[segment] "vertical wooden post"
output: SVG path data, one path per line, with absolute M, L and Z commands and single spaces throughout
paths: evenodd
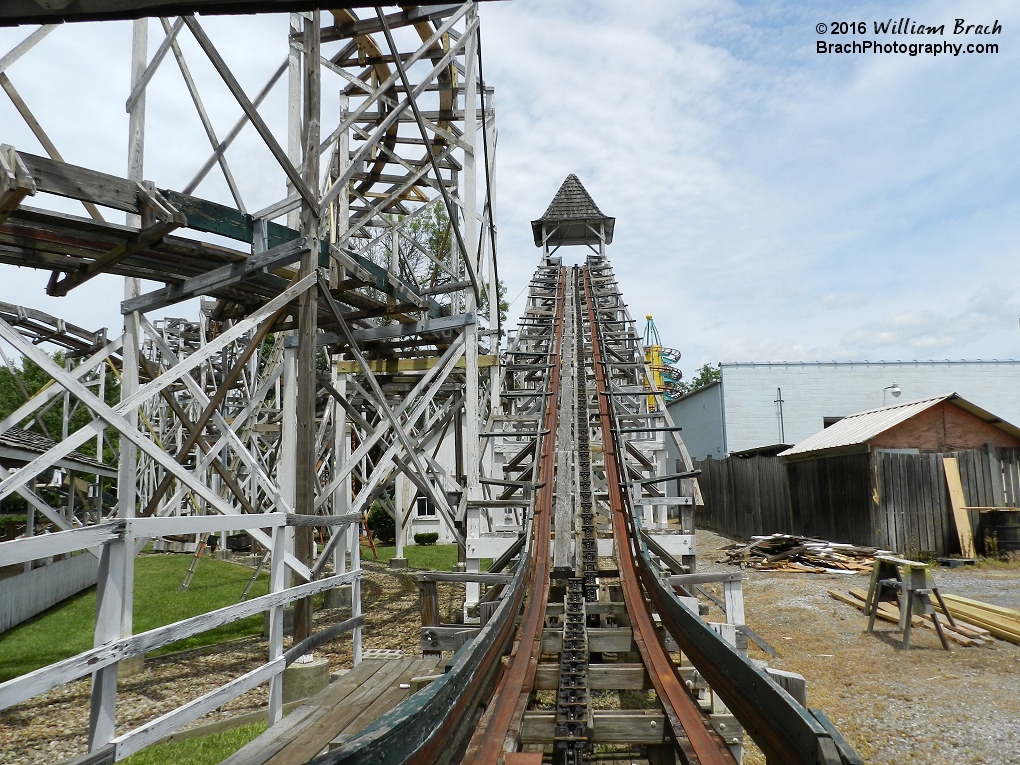
M 438 626 L 440 622 L 440 612 L 438 588 L 438 583 L 434 581 L 419 581 L 420 604 L 422 627 Z M 442 652 L 422 651 L 425 657 L 438 655 Z
M 274 527 L 272 535 L 272 542 L 270 576 L 270 592 L 279 592 L 287 587 L 284 562 L 286 547 L 285 527 Z M 269 634 L 269 661 L 273 661 L 283 654 L 284 620 L 284 605 L 281 604 L 270 609 Z M 269 726 L 275 725 L 282 717 L 283 706 L 282 685 L 282 673 L 274 675 L 270 680 L 269 689 Z
M 295 512 L 302 514 L 314 514 L 315 486 L 315 445 L 316 431 L 315 414 L 316 372 L 317 290 L 313 287 L 300 295 L 298 309 L 297 412 L 296 477 Z M 303 23 L 304 135 L 302 181 L 317 194 L 319 161 L 320 52 L 319 13 L 316 9 Z M 319 206 L 304 200 L 301 213 L 301 232 L 308 239 L 310 250 L 302 256 L 298 275 L 304 277 L 314 273 L 318 266 L 319 246 Z M 312 633 L 312 598 L 306 597 L 295 602 L 295 643 L 305 639 Z M 295 529 L 295 555 L 304 564 L 311 565 L 313 557 L 313 529 L 308 525 Z
M 128 545 L 124 539 L 105 544 L 101 554 L 97 580 L 97 598 L 94 646 L 98 647 L 121 638 L 122 618 L 125 595 L 123 586 L 126 563 L 129 556 Z M 116 712 L 117 664 L 112 664 L 94 672 L 91 692 L 88 746 L 90 752 L 106 745 L 115 736 Z
M 477 247 L 478 220 L 476 212 L 477 192 L 477 32 L 472 32 L 465 46 L 464 139 L 469 147 L 464 149 L 463 184 L 464 258 L 469 261 L 474 272 L 478 274 Z M 479 509 L 470 507 L 470 501 L 482 498 L 479 468 L 479 378 L 478 355 L 478 323 L 465 327 L 465 393 L 464 430 L 466 491 L 469 502 L 464 537 L 477 537 L 480 532 Z M 470 582 L 466 584 L 465 617 L 468 606 L 477 603 L 480 595 L 480 585 Z M 473 290 L 467 290 L 465 312 L 477 313 L 478 304 Z M 468 571 L 478 571 L 478 558 L 466 558 Z M 477 11 L 473 7 L 466 16 L 467 24 L 471 24 Z M 489 295 L 490 315 L 494 307 L 494 295 Z
M 360 524 L 351 524 L 350 529 L 352 543 L 351 558 L 351 571 L 361 570 L 360 557 Z M 361 574 L 352 583 L 352 618 L 362 615 L 361 598 Z M 362 660 L 362 630 L 360 626 L 355 628 L 352 635 L 353 647 L 353 665 L 358 665 Z
M 95 640 L 96 647 L 131 634 L 133 625 L 133 553 L 129 539 L 106 545 L 101 559 L 97 584 L 97 602 Z M 116 718 L 117 664 L 94 673 L 92 688 L 89 733 L 89 752 L 103 746 L 114 737 Z M 122 438 L 118 470 L 118 517 L 132 518 L 136 511 L 137 450 L 126 438 Z M 122 353 L 121 400 L 131 397 L 138 388 L 139 317 L 137 313 L 125 314 Z M 143 176 L 145 110 L 144 89 L 129 113 L 128 162 L 127 179 L 141 183 Z M 148 18 L 133 21 L 131 76 L 131 90 L 140 81 L 147 64 Z M 140 295 L 140 279 L 124 278 L 124 298 L 129 299 Z M 123 414 L 130 428 L 137 428 L 137 410 L 133 408 Z M 126 220 L 127 226 L 140 227 L 142 223 L 140 216 L 128 213 Z
M 333 400 L 334 412 L 334 429 L 333 466 L 334 474 L 338 472 L 350 457 L 350 435 L 347 428 L 347 414 L 339 402 Z M 350 511 L 351 489 L 350 479 L 346 478 L 334 492 L 333 501 L 333 514 L 346 514 Z M 345 528 L 336 530 L 342 537 L 334 552 L 334 570 L 337 575 L 346 572 L 346 560 L 350 531 Z M 342 395 L 346 395 L 347 375 L 338 373 L 333 362 L 331 375 L 334 388 Z M 354 524 L 355 531 L 358 524 Z

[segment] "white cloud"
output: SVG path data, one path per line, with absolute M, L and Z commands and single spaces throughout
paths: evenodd
M 706 361 L 898 357 L 1006 357 L 1017 354 L 1017 305 L 1008 296 L 1020 291 L 1015 263 L 1020 235 L 1020 155 L 1014 117 L 1020 105 L 1014 73 L 1020 53 L 1009 41 L 1020 24 L 1020 5 L 1002 0 L 774 4 L 660 0 L 481 3 L 485 78 L 496 87 L 500 272 L 512 299 L 527 282 L 538 258 L 528 221 L 541 215 L 565 175 L 576 172 L 605 212 L 617 217 L 616 242 L 609 250 L 633 315 L 654 314 L 665 344 L 681 349 L 688 374 Z M 123 174 L 130 23 L 62 25 L 9 73 L 69 160 Z M 951 25 L 955 17 L 998 19 L 1005 29 L 997 56 L 817 55 L 815 23 L 841 18 L 874 21 L 903 16 Z M 149 102 L 146 176 L 163 186 L 182 187 L 208 153 L 207 141 L 172 60 L 156 78 Z M 257 90 L 285 55 L 284 17 L 201 17 L 203 23 L 250 93 Z M 117 326 L 118 281 L 57 301 L 43 300 L 41 284 L 20 275 L 0 285 L 0 299 L 42 307 L 88 327 L 105 311 L 104 325 Z M 230 156 L 252 210 L 282 196 L 282 175 L 248 127 Z M 221 137 L 240 112 L 187 33 L 180 38 Z M 8 103 L 0 96 L 0 141 L 40 151 Z M 284 141 L 283 82 L 263 109 L 276 135 Z M 198 193 L 226 201 L 227 189 L 215 170 Z M 0 49 L 7 50 L 28 32 L 0 29 Z M 327 98 L 323 121 L 334 119 L 336 106 Z M 151 51 L 163 36 L 152 22 Z

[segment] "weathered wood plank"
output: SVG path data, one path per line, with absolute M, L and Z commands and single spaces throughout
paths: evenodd
M 609 744 L 614 743 L 629 743 L 650 745 L 666 743 L 668 726 L 662 713 L 654 710 L 595 710 L 593 714 L 593 742 Z M 536 743 L 552 743 L 555 729 L 555 713 L 542 711 L 525 711 L 521 732 L 521 742 L 529 744 Z
M 588 677 L 589 687 L 593 690 L 639 690 L 652 688 L 651 680 L 642 664 L 590 664 L 588 668 Z M 559 665 L 552 663 L 540 663 L 537 668 L 535 686 L 538 690 L 554 690 L 558 688 L 559 678 Z
M 943 464 L 956 526 L 961 552 L 964 557 L 974 557 L 975 553 L 972 530 L 968 511 L 964 509 L 967 505 L 962 488 L 958 462 L 954 457 L 943 458 Z

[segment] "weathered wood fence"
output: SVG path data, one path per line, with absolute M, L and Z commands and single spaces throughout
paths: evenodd
M 778 458 L 757 456 L 748 458 L 731 457 L 722 460 L 708 459 L 694 464 L 702 472 L 698 479 L 704 501 L 704 508 L 695 513 L 695 522 L 699 527 L 746 539 L 753 535 L 777 533 L 793 533 L 789 489 L 784 466 Z
M 705 506 L 696 516 L 697 526 L 741 538 L 770 533 L 793 533 L 864 545 L 870 545 L 910 554 L 930 553 L 940 555 L 960 552 L 941 459 L 951 455 L 958 459 L 966 502 L 971 507 L 1020 506 L 1020 449 L 991 447 L 949 454 L 913 454 L 885 451 L 845 455 L 785 463 L 777 457 L 710 459 L 697 463 Z M 979 512 L 971 511 L 971 521 L 979 551 L 982 546 Z

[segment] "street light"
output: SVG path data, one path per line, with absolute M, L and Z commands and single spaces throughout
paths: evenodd
M 893 397 L 896 398 L 900 396 L 902 391 L 897 382 L 895 380 L 891 386 L 886 386 L 883 390 L 883 406 L 887 405 L 886 404 L 886 391 L 890 391 Z

